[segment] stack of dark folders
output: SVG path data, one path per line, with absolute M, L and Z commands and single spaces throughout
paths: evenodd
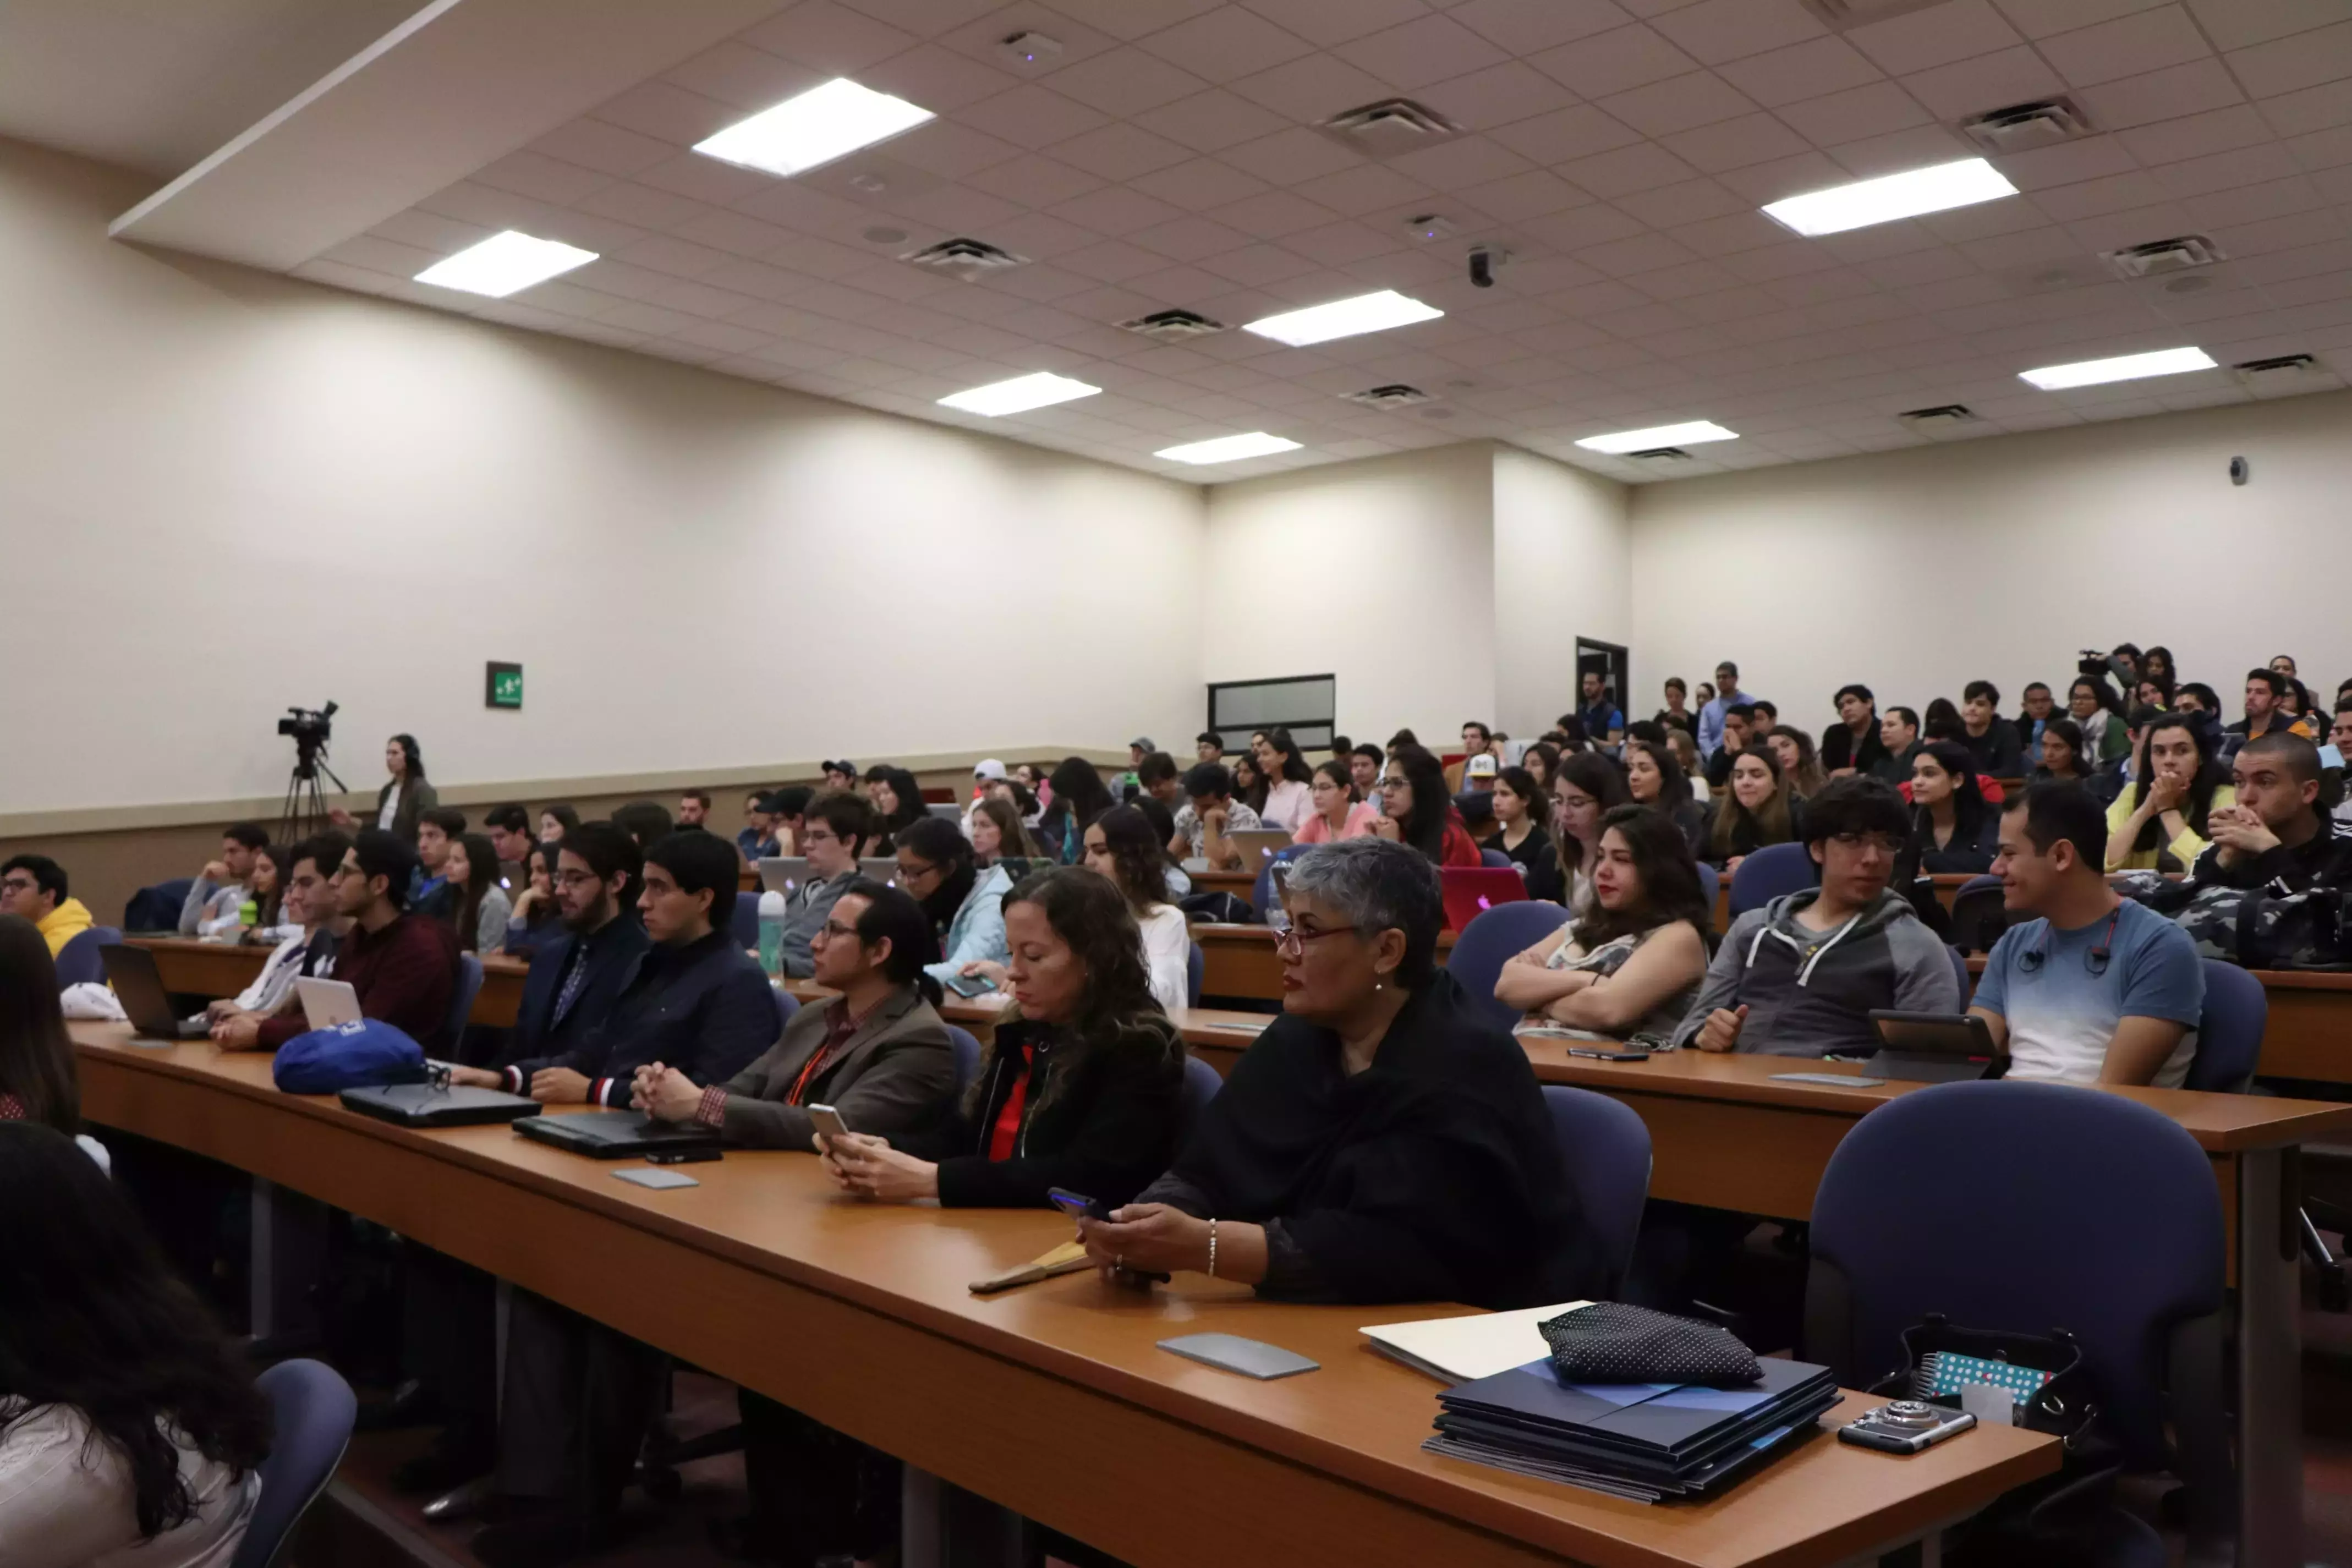
M 1831 1371 L 1811 1363 L 1761 1360 L 1762 1377 L 1751 1385 L 1724 1387 L 1685 1384 L 1565 1384 L 1547 1359 L 1454 1387 L 1441 1396 L 1436 1435 L 1424 1443 L 1427 1451 L 1645 1502 L 1709 1495 L 1805 1439 L 1840 1396 Z

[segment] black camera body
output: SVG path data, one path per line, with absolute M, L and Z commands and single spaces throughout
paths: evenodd
M 314 710 L 295 707 L 288 709 L 288 716 L 278 721 L 277 733 L 295 739 L 299 752 L 310 752 L 325 746 L 331 739 L 332 717 L 340 706 L 331 700 L 322 710 Z

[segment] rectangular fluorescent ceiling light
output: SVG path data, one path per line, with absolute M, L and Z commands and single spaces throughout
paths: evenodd
M 1986 161 L 1977 157 L 1810 193 L 1767 205 L 1763 212 L 1802 236 L 1826 235 L 1979 203 L 2017 194 L 2015 187 Z
M 2020 373 L 2021 378 L 2042 390 L 2059 390 L 2214 368 L 2218 363 L 2199 347 L 2185 347 L 2131 355 L 2040 368 Z
M 1266 318 L 1245 324 L 1244 330 L 1292 346 L 1299 346 L 1408 325 L 1442 317 L 1444 312 L 1391 290 L 1383 290 Z
M 1697 421 L 1584 438 L 1574 443 L 1579 447 L 1604 454 L 1622 454 L 1667 447 L 1681 447 L 1707 442 L 1736 439 L 1738 434 L 1709 421 Z
M 696 144 L 695 151 L 729 163 L 789 177 L 895 135 L 934 118 L 930 110 L 842 78 L 831 80 L 737 123 Z
M 597 253 L 556 241 L 542 239 L 508 229 L 444 259 L 415 276 L 416 281 L 500 299 L 596 259 Z
M 1160 458 L 1196 465 L 1218 464 L 1296 450 L 1301 443 L 1259 431 L 1169 447 L 1154 453 Z
M 1037 373 L 967 390 L 938 400 L 942 405 L 992 417 L 1020 413 L 1098 394 L 1101 388 L 1076 380 L 1047 373 Z

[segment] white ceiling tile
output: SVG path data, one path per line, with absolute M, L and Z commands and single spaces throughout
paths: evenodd
M 928 38 L 966 23 L 992 8 L 999 0 L 843 0 L 863 13 Z
M 1570 106 L 1575 101 L 1573 95 L 1559 82 L 1522 62 L 1512 60 L 1422 88 L 1416 91 L 1416 100 L 1460 126 L 1475 131 L 1489 130 Z
M 1500 142 L 1483 136 L 1468 136 L 1387 160 L 1390 167 L 1400 174 L 1443 190 L 1487 182 L 1527 172 L 1535 165 Z
M 2209 58 L 2211 50 L 2184 9 L 2175 4 L 2039 40 L 2041 53 L 2074 86 L 2088 87 Z
M 1129 242 L 1174 260 L 1190 262 L 1240 247 L 1252 242 L 1249 235 L 1207 218 L 1187 215 L 1129 235 Z
M 1195 158 L 1129 181 L 1133 188 L 1191 212 L 1198 212 L 1263 193 L 1270 188 L 1265 182 L 1230 164 L 1212 158 Z
M 2352 122 L 2352 79 L 2329 83 L 2264 100 L 2257 106 L 2264 120 L 2280 134 L 2289 136 Z
M 1822 153 L 1813 151 L 1714 173 L 1721 182 L 1761 206 L 1791 195 L 1808 193 L 1850 182 L 1851 174 Z
M 1314 55 L 1313 45 L 1251 11 L 1229 5 L 1213 8 L 1177 26 L 1141 37 L 1140 47 L 1208 82 L 1224 83 Z
M 1214 153 L 1285 128 L 1289 122 L 1283 117 L 1218 88 L 1133 116 L 1137 124 L 1201 153 Z
M 968 175 L 964 183 L 994 196 L 1029 207 L 1045 208 L 1099 187 L 1104 182 L 1097 176 L 1043 154 L 1025 154 Z
M 1524 230 L 1559 250 L 1570 251 L 1644 233 L 1644 226 L 1627 214 L 1604 204 L 1595 203 L 1525 222 Z
M 1997 109 L 2052 97 L 2063 92 L 2065 85 L 2033 49 L 2022 46 L 1903 76 L 1901 84 L 1934 114 L 1948 121 L 1958 121 Z
M 773 176 L 691 153 L 682 153 L 634 176 L 637 183 L 715 205 L 728 205 L 764 192 L 775 183 Z
M 984 133 L 968 124 L 943 118 L 922 125 L 885 143 L 889 159 L 948 179 L 957 179 L 1019 155 L 1024 149 L 1011 142 Z
M 1702 63 L 1717 64 L 1827 36 L 1822 24 L 1796 0 L 1700 0 L 1696 4 L 1658 16 L 1653 24 L 1656 29 Z
M 2229 71 L 2218 58 L 2206 58 L 2083 89 L 2077 96 L 2096 124 L 2116 131 L 2212 110 L 2243 100 L 2243 96 Z
M 1058 204 L 1048 209 L 1050 216 L 1107 236 L 1122 237 L 1141 228 L 1183 216 L 1181 209 L 1124 187 L 1108 186 Z
M 2151 205 L 2166 199 L 2168 194 L 2150 171 L 2137 170 L 2042 190 L 2026 198 L 2030 205 L 2055 221 L 2063 222 Z
M 2169 202 L 2071 220 L 2063 226 L 2084 250 L 2102 253 L 2184 234 L 2193 229 L 2194 221 L 2185 207 L 2177 203 Z
M 1324 121 L 1338 113 L 1391 96 L 1391 89 L 1378 79 L 1328 55 L 1310 56 L 1234 79 L 1227 84 L 1242 97 L 1301 123 Z
M 1932 121 L 1930 115 L 1895 82 L 1880 82 L 1786 106 L 1776 111 L 1782 120 L 1818 146 L 1828 147 Z
M 2095 136 L 1993 159 L 1996 167 L 2020 189 L 2026 192 L 2127 172 L 2137 164 L 2120 136 Z
M 1871 178 L 1975 156 L 1979 149 L 1942 124 L 1927 123 L 1834 145 L 1826 151 L 1854 177 Z
M 756 306 L 759 302 L 748 297 L 712 286 L 699 280 L 677 279 L 656 291 L 649 302 L 709 321 L 722 320 Z
M 1406 242 L 1400 237 L 1384 233 L 1361 221 L 1349 220 L 1324 225 L 1286 237 L 1285 247 L 1326 266 L 1341 266 L 1394 251 Z
M 1538 163 L 1553 164 L 1642 142 L 1641 135 L 1595 107 L 1578 104 L 1504 127 L 1492 133 L 1494 140 Z
M 2225 59 L 2250 93 L 2259 98 L 2280 95 L 2323 83 L 2352 78 L 2352 19 L 2229 53 Z
M 1023 209 L 983 192 L 967 187 L 949 185 L 908 195 L 895 205 L 894 208 L 922 222 L 961 235 L 982 235 L 998 224 L 1008 223 L 1022 215 Z
M 740 213 L 723 210 L 698 216 L 675 230 L 678 237 L 740 258 L 755 258 L 767 256 L 793 237 L 790 230 Z
M 1105 115 L 1032 82 L 956 111 L 955 120 L 1025 148 L 1037 150 L 1109 123 Z
M 2285 145 L 2302 168 L 2314 171 L 2337 167 L 2352 163 L 2352 126 L 2340 126 L 2332 129 L 2312 132 L 2291 139 Z
M 1945 3 L 1847 30 L 1846 37 L 1890 74 L 1906 75 L 2015 46 L 2023 40 L 1987 0 L 1948 0 Z
M 1772 107 L 1879 80 L 1882 72 L 1843 38 L 1828 36 L 1719 66 L 1718 74 L 1762 105 Z
M 1789 239 L 1789 231 L 1759 212 L 1747 211 L 1694 224 L 1677 225 L 1670 232 L 1689 248 L 1705 257 L 1722 257 L 1781 244 Z
M 1321 266 L 1275 244 L 1259 244 L 1204 258 L 1199 264 L 1202 269 L 1247 287 L 1265 287 L 1305 274 L 1322 271 Z
M 580 199 L 576 205 L 583 211 L 655 231 L 666 229 L 712 211 L 709 205 L 669 192 L 630 182 L 609 184 Z
M 1590 158 L 1578 160 L 1560 165 L 1557 171 L 1580 187 L 1605 199 L 1636 191 L 1652 189 L 1696 177 L 1696 171 L 1655 143 L 1643 142 Z
M 671 143 L 595 119 L 582 119 L 573 121 L 533 142 L 530 152 L 624 179 L 674 156 L 677 148 Z
M 818 84 L 825 78 L 812 68 L 730 38 L 665 72 L 663 79 L 690 91 L 751 111 L 761 110 Z
M 1703 71 L 1689 73 L 1603 99 L 1598 106 L 1617 119 L 1653 139 L 1752 112 L 1756 104 L 1716 74 Z
M 1791 129 L 1768 113 L 1755 113 L 1661 137 L 1660 144 L 1697 168 L 1710 174 L 1781 159 L 1810 155 L 1810 145 Z
M 1109 181 L 1124 181 L 1190 160 L 1189 149 L 1132 125 L 1117 121 L 1051 144 L 1051 156 Z
M 1738 214 L 1742 216 L 1751 210 L 1746 200 L 1714 180 L 1697 179 L 1623 194 L 1615 200 L 1618 207 L 1655 228 L 1666 228 Z
M 936 44 L 926 44 L 860 71 L 856 79 L 865 86 L 898 96 L 940 115 L 1006 91 L 1020 79 L 1014 72 L 998 69 Z
M 830 74 L 847 75 L 915 46 L 921 38 L 830 0 L 806 0 L 739 35 L 743 43 Z
M 1698 62 L 1645 25 L 1636 25 L 1597 35 L 1529 58 L 1528 62 L 1588 100 L 1626 90 L 1698 68 Z
M 1052 89 L 1109 115 L 1128 117 L 1206 90 L 1206 83 L 1178 67 L 1133 47 L 1122 47 L 1053 73 Z
M 1422 0 L 1241 0 L 1250 9 L 1318 46 L 1327 47 L 1425 16 L 1433 8 Z
M 1480 36 L 1446 16 L 1432 15 L 1337 46 L 1332 53 L 1382 80 L 1409 90 L 1503 63 L 1509 57 Z
M 1253 175 L 1278 185 L 1293 185 L 1359 165 L 1362 161 L 1359 155 L 1328 137 L 1303 127 L 1292 126 L 1227 150 L 1223 156 L 1228 163 L 1249 171 Z
M 1528 56 L 1628 24 L 1633 18 L 1612 0 L 1465 0 L 1451 8 L 1450 16 L 1517 56 Z
M 1275 239 L 1336 221 L 1341 215 L 1287 192 L 1270 192 L 1218 206 L 1208 215 L 1213 218 L 1255 238 Z
M 1359 216 L 1425 200 L 1430 194 L 1425 186 L 1386 167 L 1375 164 L 1366 164 L 1304 182 L 1294 187 L 1299 195 L 1349 216 Z
M 2316 243 L 2346 233 L 2347 217 L 2306 180 L 2299 178 L 2237 190 L 2223 191 L 2191 199 L 2186 205 L 2200 223 L 2208 225 L 2227 255 L 2242 258 Z
M 479 184 L 562 205 L 569 205 L 614 183 L 611 175 L 524 150 L 510 154 L 477 171 L 471 178 Z
M 2267 41 L 2345 20 L 2343 0 L 2187 0 L 2189 11 L 2218 47 L 2226 50 Z
M 1507 223 L 1515 223 L 1581 205 L 1591 199 L 1586 193 L 1547 171 L 1538 169 L 1506 179 L 1464 188 L 1455 193 L 1455 198 L 1475 211 Z
M 2217 153 L 2161 167 L 2156 173 L 2158 181 L 2172 196 L 2184 196 L 2290 178 L 2302 168 L 2286 148 L 2277 142 Z

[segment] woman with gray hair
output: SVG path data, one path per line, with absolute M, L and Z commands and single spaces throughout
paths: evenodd
M 1279 941 L 1286 1011 L 1244 1055 L 1170 1171 L 1108 1220 L 1080 1222 L 1090 1256 L 1118 1277 L 1187 1269 L 1249 1283 L 1269 1299 L 1334 1301 L 1456 1300 L 1500 1310 L 1591 1297 L 1602 1289 L 1601 1254 L 1570 1189 L 1539 1088 L 1519 1045 L 1475 1012 L 1460 986 L 1434 960 L 1444 910 L 1435 868 L 1408 845 L 1362 837 L 1314 847 L 1291 863 L 1285 899 L 1291 923 Z

